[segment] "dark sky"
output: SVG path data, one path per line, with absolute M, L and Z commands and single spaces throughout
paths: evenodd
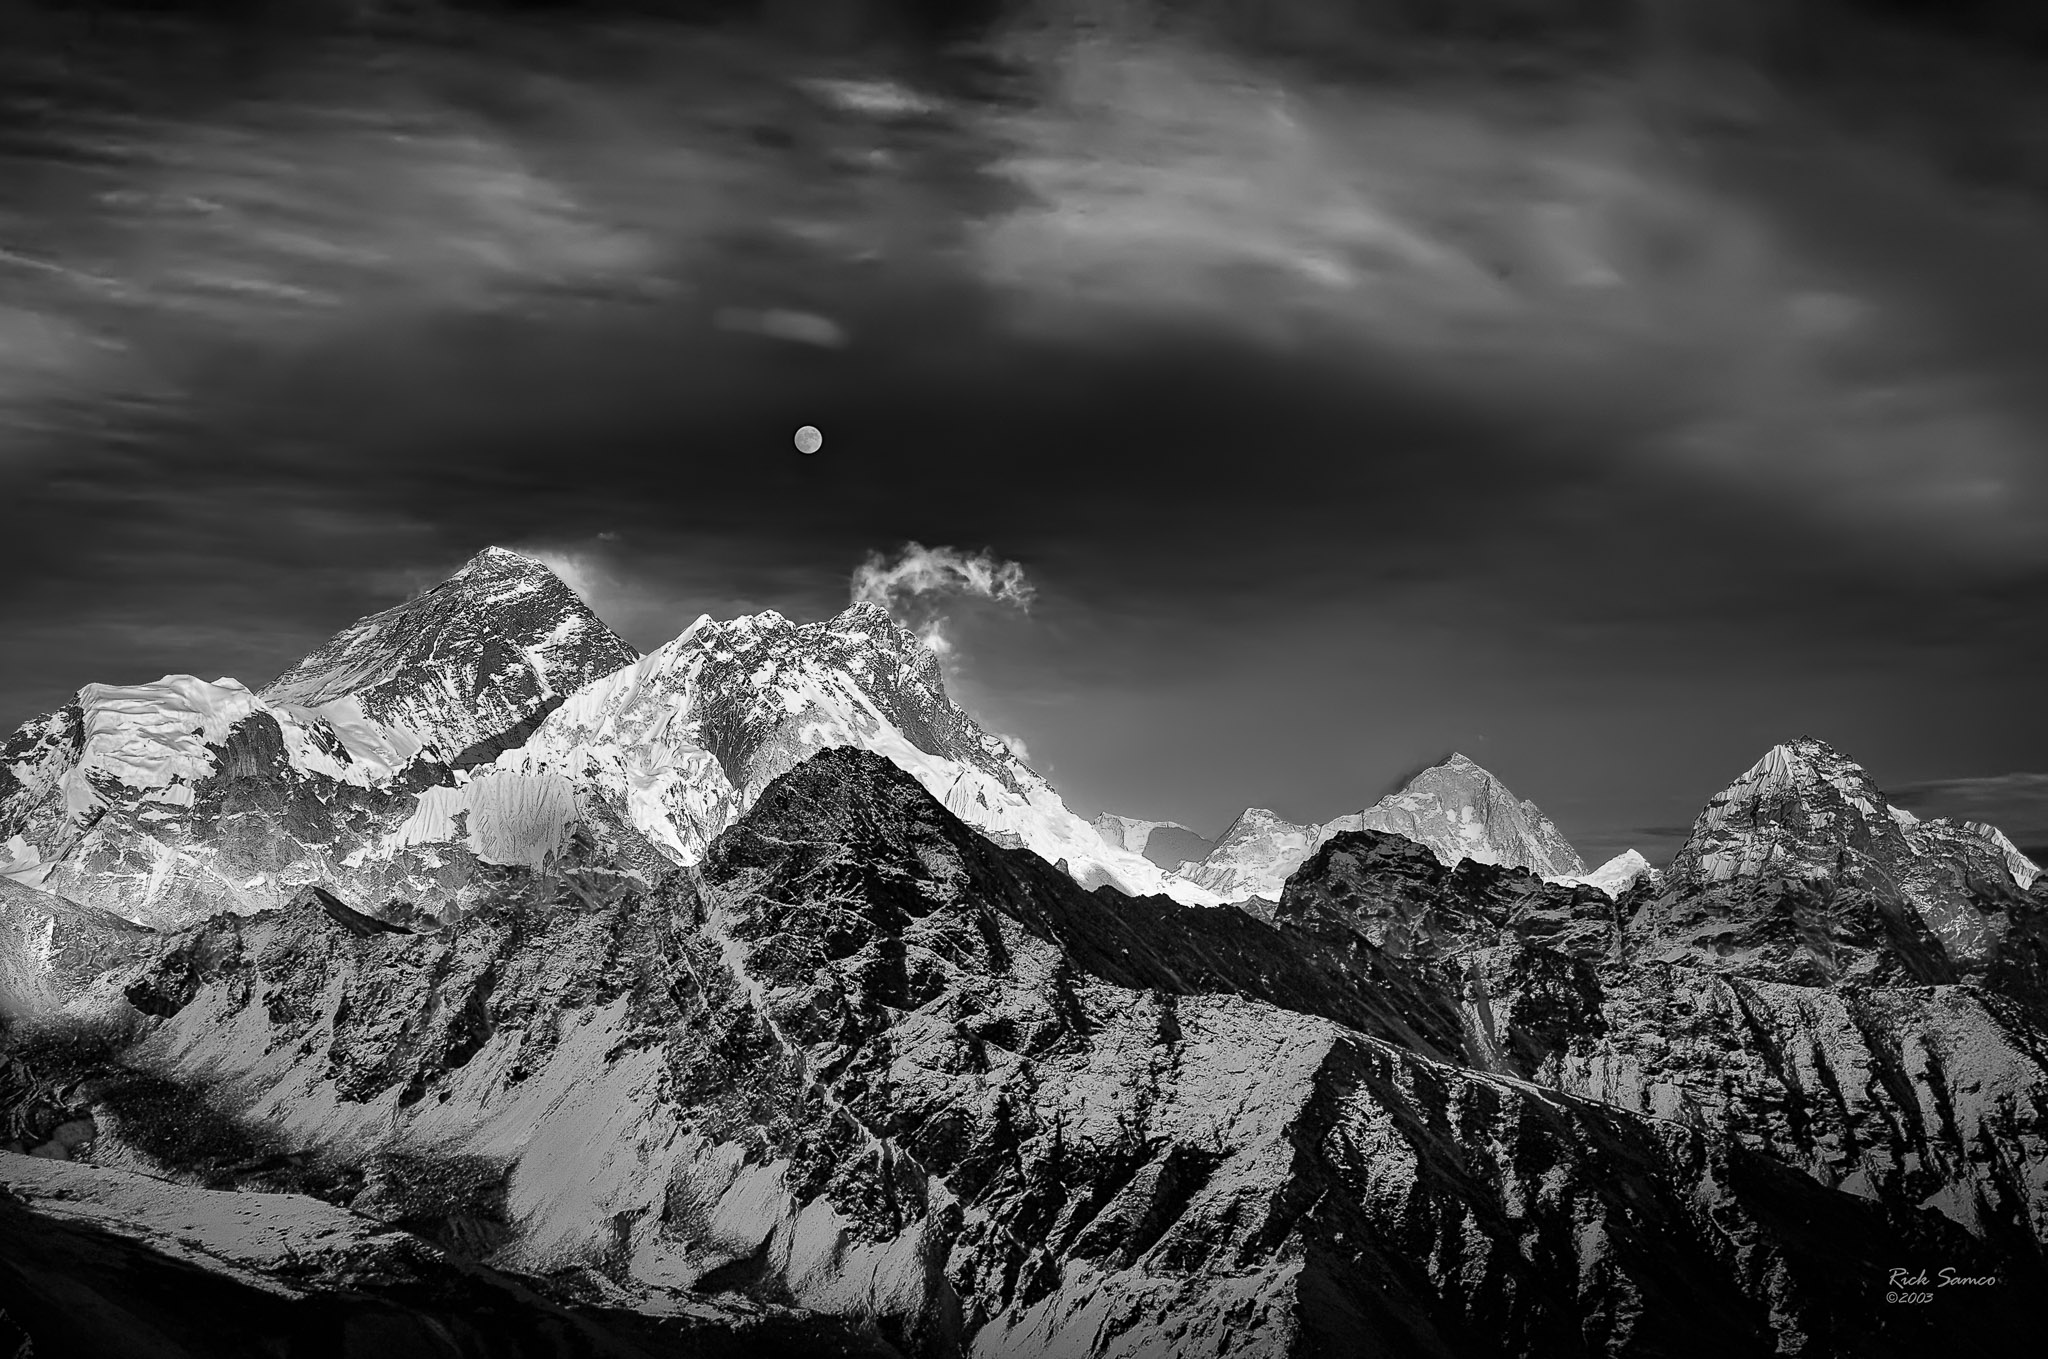
M 954 692 L 991 727 L 1018 737 L 1077 809 L 1179 819 L 1211 835 L 1247 803 L 1318 821 L 1376 799 L 1399 774 L 1460 748 L 1548 810 L 1591 862 L 1633 844 L 1661 861 L 1707 797 L 1782 738 L 1823 736 L 1917 809 L 1991 816 L 2024 844 L 2048 844 L 2048 726 L 2037 696 L 2048 589 L 2048 228 L 2021 137 L 1984 154 L 1978 129 L 2033 126 L 2040 73 L 1964 38 L 1922 46 L 1917 87 L 1892 79 L 1882 30 L 1845 45 L 1824 89 L 1726 55 L 1617 68 L 1532 43 L 1549 76 L 1501 76 L 1499 54 L 1387 79 L 1303 68 L 1220 39 L 1046 25 L 1012 32 L 1001 73 L 777 28 L 625 27 L 553 13 L 546 29 L 470 15 L 425 38 L 223 40 L 219 27 L 45 20 L 11 66 L 0 179 L 0 579 L 0 723 L 50 708 L 85 681 L 134 682 L 182 671 L 262 683 L 338 627 L 442 577 L 490 542 L 544 554 L 637 646 L 659 645 L 695 616 L 772 607 L 805 620 L 843 608 L 856 564 L 914 541 L 1019 562 L 1037 592 L 1029 612 L 966 598 L 949 605 Z M 826 433 L 814 458 L 789 443 L 804 422 Z M 886 78 L 928 102 L 891 112 Z

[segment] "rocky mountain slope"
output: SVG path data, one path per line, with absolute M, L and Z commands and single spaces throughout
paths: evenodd
M 367 1359 L 395 1356 L 489 1356 L 502 1359 L 650 1359 L 682 1352 L 708 1359 L 769 1359 L 887 1354 L 831 1320 L 782 1308 L 709 1304 L 658 1317 L 551 1294 L 546 1281 L 521 1281 L 436 1249 L 411 1232 L 301 1195 L 209 1190 L 119 1170 L 24 1157 L 0 1157 L 0 1341 L 28 1342 L 40 1353 L 208 1359 L 288 1353 Z
M 1748 971 L 1795 983 L 1903 975 L 1931 984 L 2026 966 L 2034 918 L 2022 892 L 2039 874 L 1991 828 L 1939 820 L 1921 821 L 1893 807 L 1864 770 L 1821 741 L 1805 738 L 1775 747 L 1706 806 L 1656 892 L 1639 907 L 1645 948 L 1659 957 Z
M 587 642 L 514 660 L 459 635 L 451 665 L 405 620 L 452 608 L 447 586 L 322 650 L 288 703 L 228 681 L 86 688 L 73 708 L 23 727 L 0 759 L 9 869 L 0 875 L 0 1323 L 75 1352 L 599 1354 L 867 1354 L 907 1359 L 1375 1354 L 1453 1356 L 2010 1354 L 2048 1277 L 2048 880 L 1991 827 L 1911 818 L 1838 751 L 1806 738 L 1776 748 L 1707 804 L 1667 873 L 1627 859 L 1588 874 L 1540 813 L 1458 756 L 1368 812 L 1318 828 L 1249 810 L 1218 843 L 1208 884 L 1179 881 L 1131 847 L 1164 824 L 1075 817 L 1043 781 L 948 700 L 932 654 L 872 606 L 803 626 L 770 614 L 713 623 L 561 692 Z M 538 631 L 532 566 L 487 553 L 450 584 Z M 431 695 L 506 683 L 470 742 Z M 1899 1303 L 1898 1268 L 1975 1280 Z
M 1276 899 L 1286 878 L 1319 846 L 1342 832 L 1370 829 L 1399 835 L 1428 846 L 1448 865 L 1464 860 L 1526 868 L 1553 878 L 1590 883 L 1612 893 L 1624 889 L 1649 868 L 1632 850 L 1590 873 L 1558 828 L 1531 802 L 1517 799 L 1500 781 L 1463 754 L 1454 753 L 1367 809 L 1317 825 L 1295 826 L 1263 808 L 1246 809 L 1199 864 L 1182 867 L 1180 876 L 1209 888 L 1227 900 Z
M 441 763 L 460 769 L 480 764 L 521 741 L 543 714 L 582 686 L 638 659 L 638 653 L 603 624 L 581 599 L 543 564 L 495 546 L 477 555 L 454 576 L 404 604 L 361 619 L 262 689 L 261 696 L 273 708 L 325 718 L 340 730 L 365 720 L 393 740 L 423 749 Z
M 169 939 L 126 985 L 127 1025 L 23 1048 L 93 1127 L 91 1161 L 241 1194 L 282 1189 L 348 1206 L 346 1241 L 399 1227 L 436 1269 L 474 1269 L 636 1313 L 794 1305 L 902 1355 L 1905 1354 L 1936 1339 L 1954 1354 L 1999 1354 L 2041 1260 L 2017 1235 L 2038 1194 L 2043 1070 L 1993 993 L 1970 984 L 1849 995 L 1634 958 L 1631 921 L 1604 893 L 1470 860 L 1451 868 L 1413 841 L 1370 831 L 1335 835 L 1290 882 L 1270 918 L 1083 889 L 1032 853 L 994 845 L 883 757 L 837 747 L 776 778 L 694 868 L 593 903 L 551 869 L 522 870 L 499 899 L 458 921 L 408 931 L 311 894 L 283 911 L 219 918 Z M 1845 1115 L 1799 1082 L 1832 1018 L 1859 1005 L 1866 1042 L 1907 1074 L 1860 1084 Z M 1964 1303 L 1908 1310 L 1881 1301 L 1899 1260 L 2003 1279 Z M 1654 1049 L 1658 1027 L 1684 1036 L 1689 1061 Z M 1686 1079 L 1721 1103 L 1688 1105 L 1667 1088 Z M 235 1268 L 269 1279 L 279 1264 L 241 1257 Z M 1959 1034 L 1969 1061 L 1931 1065 Z M 1773 1047 L 1725 1040 L 1760 1023 Z

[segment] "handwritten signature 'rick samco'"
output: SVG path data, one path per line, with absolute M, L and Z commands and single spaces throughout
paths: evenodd
M 1896 1288 L 1971 1286 L 1996 1286 L 2003 1280 L 1997 1275 L 1971 1276 L 1958 1274 L 1953 1267 L 1944 1267 L 1940 1269 L 1933 1280 L 1923 1271 L 1916 1273 L 1906 1268 L 1897 1268 L 1890 1271 L 1889 1286 Z
M 1932 1289 L 1961 1286 L 1995 1286 L 2003 1281 L 1996 1275 L 1975 1276 L 1960 1274 L 1952 1267 L 1940 1267 L 1932 1278 L 1925 1270 L 1916 1271 L 1906 1268 L 1894 1268 L 1889 1273 L 1889 1291 L 1884 1295 L 1887 1303 L 1923 1304 L 1931 1302 L 1934 1296 Z

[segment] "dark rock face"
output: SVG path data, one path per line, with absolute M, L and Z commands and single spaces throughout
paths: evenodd
M 222 915 L 162 943 L 127 989 L 148 1018 L 108 1059 L 200 1100 L 238 1149 L 209 1162 L 216 1183 L 260 1157 L 325 1165 L 295 1182 L 405 1236 L 420 1258 L 550 1281 L 643 1313 L 729 1309 L 809 1308 L 905 1355 L 1810 1355 L 2005 1354 L 2042 1271 L 2048 1052 L 2020 1003 L 1975 980 L 1935 985 L 1877 975 L 1807 985 L 1644 949 L 1632 923 L 1655 889 L 1623 899 L 1469 861 L 1448 869 L 1428 849 L 1380 832 L 1341 833 L 1322 846 L 1261 915 L 1083 889 L 1051 865 L 969 828 L 883 757 L 840 747 L 775 778 L 697 868 L 650 879 L 603 868 L 604 832 L 587 867 L 508 871 L 453 915 L 396 929 L 333 886 L 255 916 Z M 132 1156 L 189 1183 L 191 1154 L 86 1088 L 101 1157 Z M 1891 1269 L 1944 1267 L 2005 1282 L 1918 1308 L 1884 1302 Z
M 1367 830 L 1338 833 L 1290 878 L 1274 911 L 1274 919 L 1342 921 L 1394 956 L 1428 959 L 1513 938 L 1532 940 L 1590 959 L 1605 956 L 1617 943 L 1619 924 L 1609 897 L 1595 888 L 1549 884 L 1528 870 L 1464 860 L 1449 868 L 1427 846 L 1392 833 Z
M 1918 822 L 1894 809 L 1864 771 L 1824 742 L 1805 737 L 1777 747 L 1708 804 L 1665 877 L 1662 891 L 1638 904 L 1631 922 L 1639 951 L 1670 961 L 1688 961 L 1806 986 L 1851 981 L 1945 984 L 1999 970 L 2006 977 L 2026 973 L 2026 942 L 2034 930 L 2031 910 L 1996 831 L 1948 822 Z
M 0 745 L 0 843 L 39 829 L 34 822 L 58 773 L 75 763 L 83 744 L 82 712 L 75 704 L 27 721 Z
M 261 690 L 265 702 L 305 710 L 352 698 L 371 722 L 412 732 L 440 761 L 461 767 L 485 761 L 517 742 L 563 696 L 638 659 L 638 653 L 614 634 L 545 565 L 501 548 L 482 552 L 453 577 L 411 601 L 360 620 Z

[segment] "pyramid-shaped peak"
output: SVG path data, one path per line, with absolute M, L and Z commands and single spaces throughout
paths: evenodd
M 497 569 L 519 569 L 547 571 L 547 567 L 536 558 L 501 546 L 491 545 L 476 554 L 462 569 L 468 571 L 482 568 Z
M 1254 827 L 1291 826 L 1295 823 L 1289 822 L 1270 809 L 1259 807 L 1246 807 L 1232 823 L 1232 829 L 1240 827 Z
M 1845 853 L 1894 873 L 1911 855 L 1902 823 L 1866 771 L 1824 740 L 1803 736 L 1776 745 L 1707 804 L 1673 863 L 1670 878 L 1675 884 L 1695 886 L 1772 874 L 1806 879 L 1836 873 Z
M 490 546 L 451 577 L 411 600 L 357 620 L 262 689 L 265 702 L 310 710 L 353 698 L 359 715 L 388 730 L 408 732 L 407 745 L 431 747 L 439 758 L 461 764 L 567 694 L 638 659 L 638 652 L 610 631 L 573 590 L 542 562 L 508 549 Z
M 927 663 L 936 668 L 937 656 L 933 648 L 882 606 L 865 601 L 849 606 L 826 625 L 834 632 L 862 637 L 897 652 L 922 669 Z
M 915 636 L 892 616 L 887 609 L 871 601 L 860 601 L 851 605 L 829 620 L 827 625 L 833 632 L 856 634 L 885 641 L 900 648 L 917 645 Z
M 1828 761 L 1843 761 L 1847 758 L 1827 741 L 1808 735 L 1802 735 L 1789 741 L 1781 742 L 1772 748 L 1774 753 L 1780 753 L 1789 758 Z
M 1860 817 L 1880 817 L 1888 824 L 1898 824 L 1886 799 L 1866 770 L 1826 742 L 1807 735 L 1775 745 L 1724 789 L 1709 804 L 1710 813 L 1715 807 L 1838 804 L 1853 806 Z
M 1474 780 L 1500 785 L 1498 777 L 1462 752 L 1454 751 L 1420 770 L 1405 780 L 1395 795 L 1426 789 L 1445 780 Z
M 473 556 L 444 583 L 448 585 L 466 584 L 480 581 L 501 582 L 512 580 L 526 580 L 538 583 L 552 582 L 566 586 L 552 568 L 539 559 L 500 546 L 490 546 Z
M 1518 798 L 1500 779 L 1461 752 L 1454 752 L 1418 773 L 1372 807 L 1326 824 L 1318 837 L 1324 839 L 1340 830 L 1372 829 L 1402 835 L 1431 847 L 1447 865 L 1467 858 L 1529 869 L 1540 874 L 1575 875 L 1584 873 L 1585 865 L 1561 832 L 1533 803 Z
M 1497 777 L 1463 752 L 1453 751 L 1446 757 L 1422 772 L 1419 778 L 1432 773 L 1468 777 L 1477 777 L 1499 783 Z
M 1860 792 L 1871 786 L 1870 776 L 1862 767 L 1825 741 L 1809 736 L 1802 736 L 1774 746 L 1735 782 L 1730 789 L 1750 786 L 1773 790 L 1816 785 L 1825 783 Z

